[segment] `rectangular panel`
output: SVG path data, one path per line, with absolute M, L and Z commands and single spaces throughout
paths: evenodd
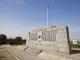
M 46 41 L 55 41 L 56 39 L 56 31 L 54 30 L 50 30 L 52 31 L 47 31 L 43 32 L 43 40 Z
M 30 33 L 30 40 L 37 40 L 37 33 Z

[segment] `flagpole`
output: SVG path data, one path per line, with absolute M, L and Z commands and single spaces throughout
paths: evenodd
M 47 7 L 47 28 L 48 26 L 48 5 Z

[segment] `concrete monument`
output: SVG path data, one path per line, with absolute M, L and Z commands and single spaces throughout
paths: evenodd
M 28 39 L 26 43 L 27 46 L 31 48 L 40 49 L 45 52 L 53 54 L 53 53 L 57 52 L 65 54 L 70 54 L 70 47 L 69 38 L 69 34 L 68 27 L 66 26 L 49 26 L 51 27 L 43 28 L 42 28 L 34 30 L 33 31 L 28 33 L 28 38 L 27 36 Z

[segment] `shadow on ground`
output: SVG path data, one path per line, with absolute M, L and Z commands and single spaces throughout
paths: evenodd
M 71 52 L 71 54 L 75 54 L 80 53 L 80 50 L 76 49 L 72 49 Z

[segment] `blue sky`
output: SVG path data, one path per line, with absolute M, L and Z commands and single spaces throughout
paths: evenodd
M 2 33 L 6 34 L 9 38 L 11 37 L 22 36 L 24 38 L 26 38 L 27 34 L 27 32 L 32 31 L 32 29 L 34 29 L 38 27 L 41 27 L 46 26 L 46 18 L 47 20 L 46 16 L 47 12 L 46 14 L 47 10 L 46 12 L 47 5 L 49 5 L 49 26 L 54 25 L 62 26 L 67 25 L 69 26 L 70 36 L 71 39 L 80 39 L 79 35 L 80 37 L 80 0 L 0 0 L 0 34 Z

